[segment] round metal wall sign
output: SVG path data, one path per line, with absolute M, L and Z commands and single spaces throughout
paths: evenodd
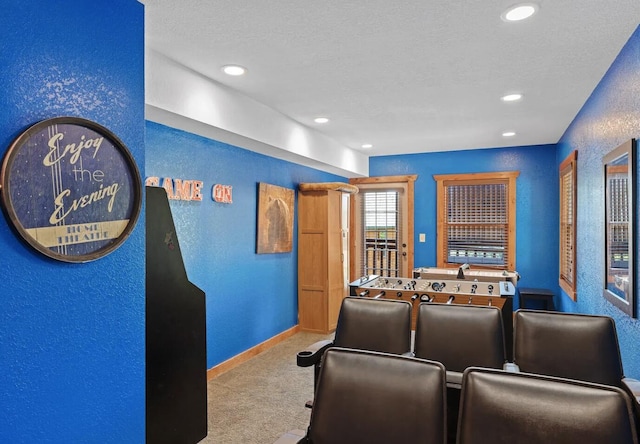
M 9 218 L 21 236 L 33 247 L 49 257 L 66 262 L 88 262 L 104 256 L 119 247 L 132 231 L 140 212 L 142 192 L 140 175 L 132 155 L 126 147 L 111 131 L 94 122 L 76 117 L 59 117 L 40 122 L 24 131 L 12 144 L 5 155 L 0 173 L 1 192 L 0 196 Z

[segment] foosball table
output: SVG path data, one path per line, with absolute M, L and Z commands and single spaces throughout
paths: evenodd
M 508 281 L 516 285 L 520 277 L 518 271 L 498 270 L 473 269 L 467 264 L 463 264 L 458 268 L 419 267 L 413 269 L 413 277 L 430 280 L 443 279 L 447 280 L 452 279 L 470 281 L 491 282 Z
M 375 298 L 396 299 L 408 301 L 413 304 L 412 317 L 412 327 L 415 331 L 417 311 L 418 305 L 423 302 L 454 304 L 467 304 L 472 305 L 495 306 L 501 310 L 504 326 L 506 351 L 509 359 L 512 359 L 513 323 L 513 297 L 515 293 L 515 284 L 509 280 L 485 281 L 450 279 L 399 278 L 383 277 L 380 276 L 361 280 L 361 284 L 351 292 L 357 296 Z

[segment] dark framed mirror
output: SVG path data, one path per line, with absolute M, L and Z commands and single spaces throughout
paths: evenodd
M 614 305 L 630 316 L 636 317 L 635 302 L 635 243 L 636 185 L 636 139 L 630 139 L 603 157 L 604 173 L 605 205 L 605 274 L 603 296 Z

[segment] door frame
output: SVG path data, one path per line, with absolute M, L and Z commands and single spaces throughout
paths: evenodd
M 389 189 L 398 188 L 402 188 L 406 189 L 406 202 L 407 234 L 406 232 L 407 246 L 403 249 L 407 254 L 407 270 L 408 276 L 401 277 L 412 277 L 414 265 L 414 192 L 417 175 L 399 175 L 397 176 L 382 176 L 362 178 L 355 178 L 349 179 L 349 183 L 357 186 L 362 185 L 386 185 Z M 357 255 L 356 247 L 357 247 L 356 235 L 359 231 L 355 225 L 360 218 L 356 216 L 357 208 L 355 195 L 350 200 L 350 206 L 349 229 L 350 234 L 349 241 L 350 245 L 349 270 L 349 282 L 358 278 L 355 262 Z

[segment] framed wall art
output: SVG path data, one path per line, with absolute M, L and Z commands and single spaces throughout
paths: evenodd
M 8 218 L 22 238 L 39 252 L 54 259 L 67 262 L 87 262 L 100 258 L 113 251 L 123 243 L 133 229 L 140 213 L 142 193 L 140 174 L 132 155 L 120 139 L 105 127 L 85 119 L 73 117 L 58 117 L 36 123 L 20 134 L 5 154 L 0 172 L 0 198 Z
M 283 253 L 292 251 L 293 237 L 294 200 L 294 190 L 264 183 L 259 183 L 258 190 L 257 246 L 256 250 L 258 254 L 271 253 Z

